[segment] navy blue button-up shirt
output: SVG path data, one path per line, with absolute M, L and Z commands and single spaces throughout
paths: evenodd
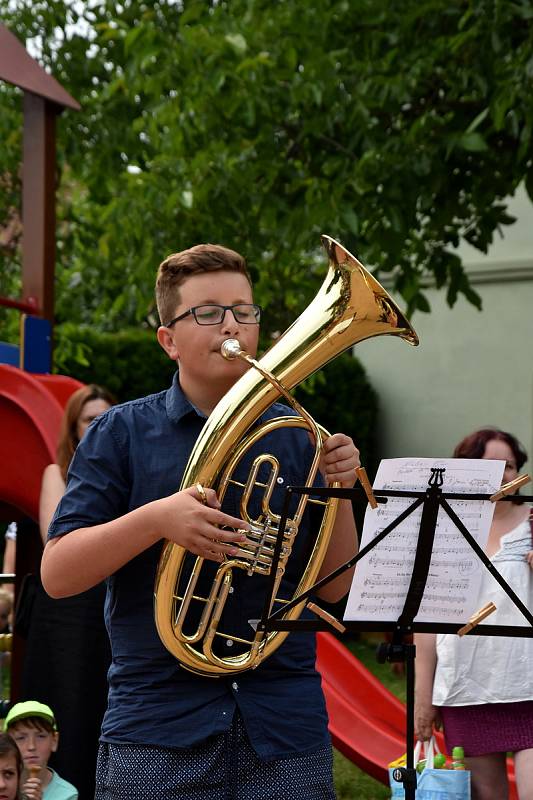
M 153 588 L 162 543 L 157 543 L 131 560 L 108 579 L 105 618 L 112 647 L 112 663 L 109 674 L 109 701 L 102 728 L 102 741 L 187 748 L 229 729 L 236 706 L 241 711 L 252 746 L 261 758 L 270 759 L 316 750 L 328 742 L 327 717 L 319 676 L 315 669 L 315 637 L 308 633 L 292 633 L 275 652 L 257 668 L 232 677 L 212 678 L 199 676 L 184 669 L 164 647 L 157 633 L 153 615 Z M 77 449 L 70 467 L 67 488 L 49 528 L 49 538 L 114 519 L 136 508 L 177 491 L 192 448 L 205 422 L 205 416 L 191 405 L 182 392 L 176 375 L 172 387 L 167 391 L 112 408 L 92 423 Z M 303 429 L 291 428 L 269 434 L 247 457 L 247 463 L 259 452 L 271 452 L 280 459 L 281 472 L 269 506 L 280 514 L 286 485 L 301 485 L 307 481 L 306 467 L 312 454 L 308 435 Z M 244 638 L 253 638 L 248 620 L 260 617 L 264 595 L 258 590 L 265 579 L 234 569 L 233 592 L 229 596 L 225 614 Z M 287 569 L 287 587 L 296 586 L 309 549 L 308 521 L 301 525 Z M 228 513 L 240 517 L 236 490 L 230 486 L 222 508 Z M 277 403 L 264 414 L 261 420 L 294 412 Z M 205 562 L 206 569 L 217 569 L 209 562 Z

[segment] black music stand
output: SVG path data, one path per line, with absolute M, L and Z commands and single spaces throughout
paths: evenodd
M 264 607 L 256 630 L 265 631 L 311 631 L 330 630 L 331 626 L 324 620 L 283 620 L 282 616 L 347 570 L 351 568 L 419 507 L 423 506 L 411 579 L 406 595 L 403 610 L 395 622 L 366 622 L 346 621 L 342 624 L 349 631 L 392 631 L 392 642 L 379 645 L 377 658 L 382 661 L 406 661 L 406 767 L 396 769 L 393 774 L 394 779 L 404 784 L 405 800 L 415 800 L 417 773 L 413 762 L 415 665 L 416 648 L 408 639 L 414 632 L 456 633 L 463 625 L 446 623 L 415 623 L 414 619 L 418 612 L 424 593 L 432 554 L 438 511 L 442 508 L 491 574 L 531 626 L 476 625 L 468 635 L 483 635 L 533 637 L 533 616 L 502 577 L 450 505 L 447 500 L 490 500 L 492 494 L 452 493 L 442 491 L 444 468 L 432 468 L 426 491 L 374 490 L 377 503 L 387 503 L 389 497 L 411 497 L 415 501 L 355 556 L 271 614 L 271 610 L 275 589 L 275 578 L 282 548 L 282 535 L 277 537 Z M 349 489 L 288 486 L 285 491 L 285 499 L 279 526 L 280 532 L 285 530 L 292 496 L 306 494 L 322 498 L 336 497 L 353 500 L 367 498 L 360 486 Z M 533 496 L 520 495 L 520 501 L 533 502 Z M 506 495 L 502 500 L 513 502 L 518 498 Z

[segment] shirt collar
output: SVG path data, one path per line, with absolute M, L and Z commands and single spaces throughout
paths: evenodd
M 194 413 L 202 419 L 206 419 L 205 414 L 193 405 L 188 399 L 181 388 L 179 381 L 179 371 L 175 372 L 172 383 L 166 395 L 166 408 L 167 414 L 170 420 L 176 423 L 180 422 L 183 417 L 190 413 Z
M 169 419 L 178 424 L 182 418 L 188 414 L 194 413 L 203 420 L 207 419 L 205 413 L 192 404 L 186 396 L 181 388 L 179 381 L 179 371 L 176 371 L 173 377 L 172 385 L 167 392 L 166 397 L 166 409 Z M 256 424 L 260 424 L 265 419 L 269 419 L 278 415 L 282 412 L 286 413 L 288 408 L 279 405 L 277 401 L 271 406 L 256 420 Z

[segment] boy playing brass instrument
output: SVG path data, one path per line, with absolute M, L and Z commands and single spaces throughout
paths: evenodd
M 207 678 L 185 671 L 163 647 L 154 624 L 152 605 L 154 581 L 163 538 L 217 563 L 247 540 L 248 523 L 238 517 L 238 506 L 228 495 L 222 508 L 213 489 L 204 488 L 205 500 L 195 486 L 176 492 L 193 445 L 212 410 L 248 367 L 241 359 L 224 360 L 219 349 L 227 338 L 238 339 L 242 348 L 255 357 L 261 310 L 254 302 L 245 260 L 232 250 L 214 245 L 201 245 L 168 257 L 159 268 L 155 294 L 162 324 L 157 333 L 159 343 L 179 368 L 169 390 L 113 408 L 92 423 L 72 462 L 67 489 L 52 522 L 42 564 L 43 585 L 54 598 L 82 592 L 107 577 L 106 621 L 113 649 L 108 707 L 103 723 L 97 774 L 97 800 L 122 800 L 248 798 L 316 799 L 334 796 L 326 709 L 315 664 L 314 634 L 293 634 L 257 668 L 232 678 Z M 282 476 L 274 490 L 270 504 L 280 513 L 285 486 L 304 483 L 311 451 L 309 436 L 302 428 L 271 433 L 269 445 L 282 464 Z M 352 487 L 360 457 L 350 437 L 337 433 L 324 442 L 323 480 Z M 356 533 L 350 502 L 342 500 L 321 576 L 350 558 L 356 551 Z M 228 604 L 227 611 L 245 631 L 261 613 L 261 603 L 250 590 Z M 344 573 L 319 594 L 330 602 L 341 598 L 348 590 L 352 574 Z M 308 518 L 298 533 L 293 557 L 301 562 L 311 534 Z M 262 418 L 294 412 L 277 403 Z

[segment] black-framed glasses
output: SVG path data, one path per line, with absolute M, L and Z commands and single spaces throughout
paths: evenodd
M 171 320 L 165 327 L 169 328 L 179 321 L 191 315 L 193 316 L 197 324 L 202 325 L 211 325 L 220 324 L 224 319 L 226 311 L 231 310 L 236 321 L 240 324 L 258 324 L 260 321 L 262 308 L 258 305 L 254 304 L 239 304 L 229 305 L 207 304 L 190 308 L 185 312 Z

